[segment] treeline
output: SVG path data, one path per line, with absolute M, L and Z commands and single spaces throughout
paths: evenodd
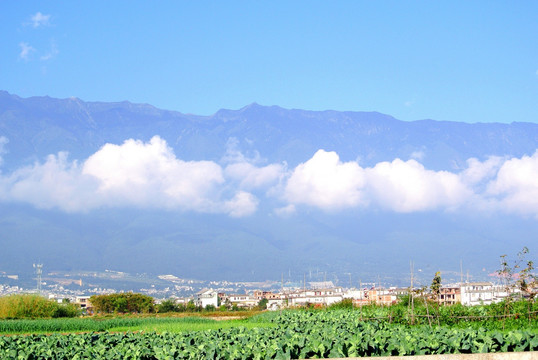
M 175 299 L 171 298 L 161 302 L 160 304 L 156 305 L 156 310 L 160 313 L 183 312 L 211 312 L 218 311 L 222 312 L 231 311 L 235 312 L 240 311 L 248 311 L 252 310 L 257 311 L 262 311 L 267 309 L 267 299 L 261 299 L 258 304 L 258 305 L 251 308 L 239 307 L 235 304 L 222 304 L 217 307 L 212 305 L 208 305 L 205 307 L 195 305 L 193 299 L 186 303 L 176 303 Z
M 35 294 L 23 294 L 21 295 L 12 295 L 0 297 L 0 319 L 24 319 L 47 318 L 72 317 L 79 315 L 79 309 L 75 304 L 65 303 L 60 304 L 54 300 L 50 300 Z

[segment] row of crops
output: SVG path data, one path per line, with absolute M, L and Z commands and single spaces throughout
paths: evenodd
M 101 332 L 115 328 L 134 328 L 148 324 L 173 324 L 178 322 L 185 323 L 197 323 L 209 321 L 200 317 L 175 318 L 171 317 L 163 318 L 149 317 L 115 317 L 111 318 L 94 319 L 92 318 L 73 318 L 51 319 L 38 319 L 34 320 L 26 319 L 17 319 L 0 321 L 0 333 L 8 334 L 21 333 L 49 333 L 60 332 L 64 333 L 69 332 Z
M 0 358 L 5 359 L 219 359 L 283 359 L 432 354 L 522 351 L 538 350 L 538 332 L 534 326 L 531 330 L 493 331 L 444 327 L 410 326 L 380 322 L 364 322 L 357 316 L 357 312 L 343 310 L 326 312 L 287 311 L 263 319 L 274 322 L 277 326 L 249 329 L 243 327 L 183 333 L 100 333 L 37 335 L 20 335 L 0 337 Z

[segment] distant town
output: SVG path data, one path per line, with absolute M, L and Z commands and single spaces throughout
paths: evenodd
M 93 295 L 99 295 L 130 291 L 152 296 L 156 303 L 171 299 L 178 305 L 191 303 L 200 308 L 225 306 L 231 309 L 254 308 L 264 299 L 268 309 L 275 310 L 287 307 L 306 306 L 327 306 L 350 298 L 356 306 L 371 304 L 388 305 L 396 303 L 400 297 L 409 294 L 411 290 L 418 295 L 429 293 L 430 288 L 424 285 L 418 286 L 397 287 L 378 283 L 360 282 L 354 287 L 351 278 L 347 286 L 340 286 L 332 281 L 308 281 L 304 275 L 302 282 L 284 281 L 283 275 L 281 281 L 251 282 L 210 281 L 183 279 L 171 274 L 154 277 L 144 274 L 133 275 L 124 272 L 108 270 L 101 272 L 42 272 L 42 265 L 38 263 L 33 277 L 24 279 L 15 274 L 10 274 L 0 271 L 0 296 L 13 294 L 36 293 L 59 302 L 69 302 L 77 304 L 82 308 L 90 308 L 89 298 Z M 497 282 L 464 280 L 462 275 L 460 282 L 441 285 L 437 298 L 440 304 L 451 304 L 476 305 L 500 302 L 511 293 L 517 292 L 517 289 L 509 289 Z

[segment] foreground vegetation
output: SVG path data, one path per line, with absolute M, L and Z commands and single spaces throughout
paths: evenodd
M 38 295 L 34 294 L 25 294 L 23 295 L 9 295 L 11 296 L 0 297 L 0 319 L 25 319 L 48 318 L 73 317 L 77 316 L 79 312 L 77 305 L 67 303 L 61 304 Z
M 83 358 L 108 359 L 281 359 L 398 355 L 463 353 L 522 351 L 538 350 L 538 329 L 535 322 L 525 329 L 507 331 L 479 329 L 469 329 L 441 326 L 391 324 L 385 321 L 364 321 L 360 319 L 359 311 L 342 310 L 304 311 L 295 310 L 262 314 L 246 320 L 230 328 L 216 328 L 201 331 L 155 332 L 139 332 L 113 333 L 109 332 L 60 335 L 17 335 L 0 337 L 0 359 L 79 359 Z M 199 318 L 192 323 L 209 321 Z M 163 323 L 170 322 L 170 318 L 163 318 Z M 266 325 L 272 323 L 272 327 Z
M 352 309 L 357 317 L 364 321 L 370 320 L 392 324 L 413 325 L 444 326 L 468 328 L 486 328 L 490 330 L 496 329 L 500 330 L 519 329 L 537 326 L 538 316 L 538 302 L 523 300 L 515 301 L 508 299 L 499 303 L 486 305 L 472 306 L 466 306 L 459 304 L 441 306 L 434 301 L 417 298 L 413 299 L 413 305 L 411 306 L 409 297 L 403 297 L 399 303 L 391 306 L 370 305 L 354 308 L 352 302 L 347 300 L 331 305 L 328 309 Z
M 106 331 L 115 332 L 125 332 L 129 331 L 134 332 L 147 331 L 164 332 L 173 332 L 178 333 L 182 332 L 206 330 L 227 328 L 243 326 L 247 328 L 260 327 L 271 327 L 275 324 L 263 318 L 255 319 L 231 319 L 223 321 L 218 321 L 210 318 L 198 316 L 180 317 L 130 317 L 92 318 L 58 319 L 45 319 L 31 320 L 25 319 L 4 321 L 0 321 L 0 334 L 44 334 L 59 333 L 82 332 L 102 332 Z

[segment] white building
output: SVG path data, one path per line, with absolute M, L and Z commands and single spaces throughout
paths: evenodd
M 501 301 L 509 295 L 505 287 L 501 285 L 494 285 L 489 282 L 474 282 L 472 283 L 465 283 L 461 285 L 461 304 L 470 306 L 473 305 L 487 304 L 496 303 Z M 512 294 L 520 292 L 518 289 L 513 289 Z
M 82 309 L 88 309 L 92 307 L 90 300 L 90 296 L 76 296 L 75 300 L 75 304 L 79 306 Z
M 211 289 L 204 289 L 199 292 L 196 295 L 195 305 L 198 306 L 202 306 L 200 307 L 205 308 L 209 305 L 211 305 L 215 307 L 215 308 L 218 307 L 218 293 L 215 291 Z
M 233 295 L 228 295 L 226 298 L 227 300 L 232 306 L 235 305 L 240 308 L 251 308 L 258 305 L 259 301 L 256 297 L 246 294 L 231 294 Z
M 287 294 L 288 304 L 290 306 L 304 306 L 308 304 L 330 305 L 342 301 L 344 298 L 344 293 L 342 287 L 333 287 L 335 288 L 321 289 L 311 289 L 298 291 L 291 293 Z
M 398 296 L 400 295 L 401 289 L 395 288 L 384 289 L 382 288 L 373 288 L 369 289 L 350 289 L 344 293 L 344 298 L 348 298 L 352 299 L 355 305 L 358 306 L 367 305 L 373 303 L 380 305 L 390 305 L 396 303 L 398 300 Z

